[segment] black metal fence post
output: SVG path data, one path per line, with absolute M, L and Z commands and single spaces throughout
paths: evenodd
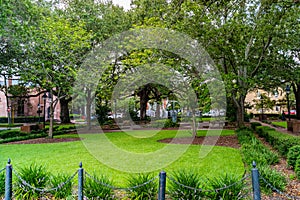
M 159 175 L 159 189 L 158 196 L 158 200 L 165 200 L 165 196 L 166 184 L 166 172 L 162 171 L 161 171 Z
M 78 172 L 78 200 L 83 200 L 83 173 L 82 162 L 80 162 Z
M 12 168 L 11 161 L 12 160 L 8 159 L 8 162 L 6 166 L 6 171 L 5 186 L 5 200 L 11 200 L 12 196 Z
M 259 172 L 257 168 L 256 167 L 256 162 L 255 164 L 254 160 L 252 165 L 253 165 L 252 171 L 251 175 L 252 173 L 252 179 L 253 195 L 253 199 L 256 200 L 261 200 L 260 186 L 259 183 Z

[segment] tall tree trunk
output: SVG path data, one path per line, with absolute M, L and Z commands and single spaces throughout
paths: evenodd
M 86 118 L 87 124 L 89 131 L 91 128 L 91 106 L 92 104 L 91 91 L 88 87 L 86 90 Z
M 236 118 L 237 116 L 237 126 L 239 127 L 243 127 L 245 126 L 244 121 L 244 113 L 245 115 L 244 110 L 245 112 L 244 105 L 245 98 L 244 96 L 240 96 L 239 99 L 236 99 L 234 98 L 235 105 L 237 109 Z
M 59 99 L 61 110 L 60 115 L 61 123 L 68 123 L 72 122 L 70 120 L 69 109 L 69 105 L 70 99 L 68 99 L 65 97 L 61 98 L 60 97 L 60 101 Z
M 294 87 L 293 88 L 294 93 L 296 101 L 296 116 L 299 121 L 300 119 L 300 83 L 294 85 L 297 85 Z
M 146 118 L 146 112 L 148 99 L 148 95 L 147 88 L 143 88 L 140 92 L 140 120 L 145 120 Z

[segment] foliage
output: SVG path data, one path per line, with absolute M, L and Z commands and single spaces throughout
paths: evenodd
M 58 189 L 56 190 L 51 191 L 51 193 L 55 198 L 60 199 L 66 199 L 72 195 L 72 181 L 69 180 L 70 176 L 63 174 L 59 174 L 55 176 L 53 176 L 51 177 L 50 182 L 50 186 L 51 188 L 55 188 L 58 187 Z M 59 185 L 63 183 L 67 183 L 65 185 L 61 186 Z
M 0 171 L 0 197 L 4 195 L 5 193 L 5 174 L 3 170 L 1 173 Z
M 101 175 L 100 177 L 96 176 L 95 173 L 94 174 L 92 177 L 93 178 L 88 178 L 85 180 L 84 187 L 84 195 L 90 199 L 109 199 L 107 200 L 113 199 L 113 190 L 109 187 L 107 186 L 112 186 L 112 181 L 108 179 L 105 175 Z
M 257 132 L 260 137 L 264 137 L 266 141 L 278 151 L 280 155 L 284 156 L 286 157 L 290 148 L 296 145 L 300 145 L 300 138 L 296 136 L 291 135 L 278 132 L 273 129 L 271 129 L 268 127 L 260 126 L 262 127 L 257 127 L 256 130 Z
M 106 105 L 97 104 L 96 112 L 98 121 L 101 124 L 99 125 L 103 125 L 107 120 L 108 122 L 108 113 L 110 110 L 110 108 Z
M 236 200 L 240 199 L 244 197 L 243 190 L 245 189 L 246 185 L 244 181 L 240 181 L 240 177 L 236 175 L 232 174 L 227 174 L 227 173 L 213 179 L 210 179 L 209 183 L 208 183 L 213 191 L 215 191 L 210 194 L 211 199 Z M 226 186 L 230 186 L 230 187 L 220 190 L 218 190 L 218 189 L 226 187 Z
M 288 165 L 295 169 L 296 163 L 297 160 L 300 154 L 300 145 L 295 145 L 297 146 L 294 146 L 290 148 L 289 149 L 287 156 L 287 161 Z
M 14 137 L 27 136 L 30 134 L 23 132 L 21 132 L 18 130 L 11 129 L 13 130 L 8 130 L 0 131 L 0 139 L 5 139 Z
M 168 192 L 170 196 L 171 197 L 175 199 L 184 199 L 195 200 L 206 195 L 205 193 L 201 192 L 201 191 L 205 185 L 206 185 L 204 180 L 196 173 L 190 170 L 178 170 L 180 171 L 176 171 L 171 174 L 172 179 L 170 181 L 169 190 Z M 186 187 L 196 188 L 195 190 Z
M 160 128 L 166 128 L 179 127 L 179 125 L 176 121 L 175 123 L 171 120 L 173 119 L 163 119 L 159 120 L 156 120 L 150 123 L 152 124 L 150 125 L 151 127 Z
M 138 174 L 133 174 L 128 177 L 126 186 L 129 188 L 131 188 L 129 192 L 129 195 L 130 199 L 142 200 L 143 199 L 149 199 L 153 200 L 156 199 L 157 191 L 157 181 L 155 181 L 154 176 L 153 174 L 149 174 L 142 173 Z
M 19 174 L 22 179 L 32 186 L 36 188 L 40 188 L 42 189 L 46 188 L 48 182 L 50 177 L 50 173 L 48 172 L 44 166 L 33 163 L 28 167 L 21 168 Z M 24 184 L 22 180 L 18 179 L 17 178 L 16 185 L 14 193 L 16 198 L 19 199 L 28 199 L 28 200 L 40 197 L 42 194 L 41 192 L 34 190 L 28 186 Z
M 296 161 L 295 168 L 295 172 L 298 179 L 300 180 L 300 157 L 299 155 Z
M 260 176 L 266 180 L 266 182 L 267 182 L 277 189 L 281 191 L 284 191 L 287 184 L 287 181 L 284 175 L 280 173 L 266 165 L 261 165 L 258 167 L 260 174 Z M 260 180 L 260 184 L 264 191 L 267 192 L 271 192 L 272 190 L 261 178 Z
M 262 126 L 261 123 L 257 122 L 252 122 L 251 125 L 251 129 L 254 130 L 256 129 L 256 126 Z

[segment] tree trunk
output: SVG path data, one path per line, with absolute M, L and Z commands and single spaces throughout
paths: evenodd
M 89 131 L 91 128 L 91 106 L 92 104 L 91 91 L 88 87 L 86 90 L 86 114 L 86 118 L 87 124 Z
M 145 120 L 146 118 L 146 111 L 147 107 L 148 97 L 147 89 L 145 88 L 143 88 L 140 92 L 140 120 Z
M 238 99 L 234 99 L 235 104 L 237 109 L 237 125 L 240 129 L 240 127 L 244 127 L 245 126 L 244 121 L 244 103 L 245 97 L 242 96 Z
M 299 121 L 300 119 L 300 83 L 296 84 L 297 87 L 292 88 L 294 89 L 294 91 L 296 102 L 296 116 Z
M 69 104 L 70 100 L 65 98 L 64 96 L 63 98 L 59 98 L 61 99 L 59 100 L 61 109 L 60 115 L 61 123 L 70 123 L 71 121 L 70 122 L 69 109 Z

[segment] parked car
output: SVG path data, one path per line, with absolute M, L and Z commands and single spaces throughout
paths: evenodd
M 296 110 L 290 110 L 290 115 L 296 115 Z M 288 115 L 288 111 L 283 112 L 286 114 L 284 115 Z

